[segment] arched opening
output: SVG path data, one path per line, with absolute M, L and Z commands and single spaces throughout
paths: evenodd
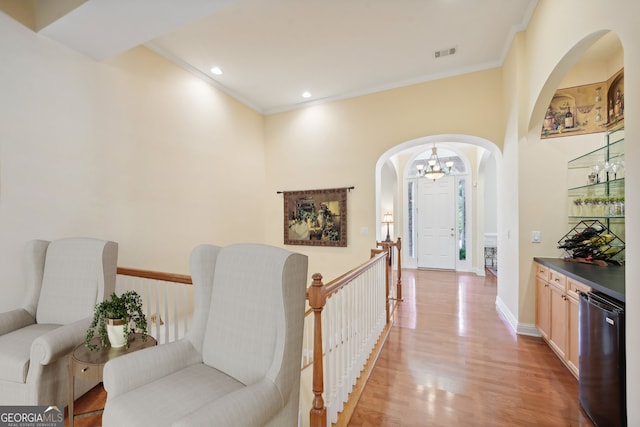
M 520 187 L 520 205 L 550 207 L 536 212 L 522 211 L 519 216 L 528 245 L 521 245 L 521 259 L 559 261 L 558 271 L 563 272 L 566 265 L 586 265 L 584 276 L 575 277 L 577 283 L 593 274 L 606 272 L 600 281 L 594 279 L 593 288 L 584 289 L 578 298 L 561 288 L 545 288 L 544 278 L 528 280 L 535 283 L 535 303 L 525 308 L 535 312 L 535 325 L 550 347 L 579 379 L 581 405 L 597 425 L 604 420 L 616 424 L 624 424 L 624 384 L 620 395 L 611 392 L 604 415 L 600 415 L 600 398 L 615 387 L 592 385 L 601 383 L 601 379 L 593 376 L 608 366 L 624 366 L 625 352 L 624 327 L 609 329 L 585 321 L 602 313 L 598 305 L 586 304 L 591 290 L 602 292 L 604 302 L 621 298 L 611 292 L 609 286 L 624 286 L 624 273 L 615 263 L 621 260 L 606 255 L 619 254 L 615 235 L 624 236 L 626 219 L 633 216 L 619 207 L 611 209 L 607 206 L 634 187 L 614 170 L 610 176 L 604 169 L 625 159 L 624 117 L 622 110 L 622 74 L 624 70 L 624 52 L 618 36 L 612 32 L 598 31 L 583 38 L 570 49 L 550 74 L 536 101 L 529 124 L 527 141 L 520 145 L 520 177 L 536 177 L 534 185 L 523 182 Z M 587 225 L 607 237 L 605 244 L 590 246 L 591 241 L 581 233 Z M 567 236 L 576 236 L 585 247 L 574 252 L 565 245 Z M 608 370 L 605 378 L 624 383 L 625 370 Z M 596 208 L 575 209 L 574 202 L 583 200 Z M 542 174 L 533 165 L 543 165 L 552 173 Z M 611 360 L 601 365 L 601 354 L 612 355 Z M 612 273 L 617 270 L 623 275 L 619 280 L 614 279 Z M 528 289 L 521 285 L 520 292 L 525 295 Z M 609 324 L 624 325 L 613 321 L 607 317 Z
M 383 240 L 386 236 L 386 226 L 382 222 L 383 215 L 387 212 L 393 212 L 393 239 L 399 236 L 403 237 L 403 266 L 410 268 L 438 268 L 462 271 L 472 271 L 481 275 L 485 275 L 484 262 L 485 228 L 484 219 L 487 206 L 485 200 L 486 192 L 490 191 L 495 201 L 497 196 L 495 184 L 487 190 L 485 183 L 487 168 L 480 165 L 488 158 L 494 159 L 492 174 L 497 174 L 501 156 L 500 152 L 496 145 L 485 139 L 467 135 L 436 135 L 416 139 L 399 144 L 382 155 L 377 162 L 376 171 L 376 200 L 379 236 L 377 240 Z M 430 217 L 422 214 L 434 206 L 419 200 L 420 189 L 429 189 L 428 179 L 418 176 L 416 165 L 423 164 L 435 145 L 442 158 L 455 158 L 456 169 L 448 178 L 453 197 L 452 213 L 454 222 L 449 233 L 454 243 L 452 255 L 454 263 L 445 265 L 423 263 L 420 259 L 420 244 L 424 250 L 425 241 L 420 243 L 419 229 Z M 395 177 L 395 181 L 390 186 L 389 177 Z M 495 203 L 489 208 L 495 211 L 496 207 Z M 446 182 L 444 178 L 437 181 Z M 388 205 L 393 200 L 393 206 Z M 391 175 L 390 170 L 396 171 Z
M 606 159 L 596 159 L 595 155 L 585 158 L 585 167 L 575 168 L 569 164 L 572 160 L 598 151 L 607 144 L 607 132 L 624 125 L 624 121 L 613 117 L 614 113 L 608 111 L 608 104 L 618 87 L 615 85 L 624 69 L 624 54 L 620 40 L 616 34 L 608 31 L 598 31 L 584 38 L 570 50 L 551 73 L 535 104 L 529 126 L 527 143 L 519 145 L 521 161 L 519 165 L 520 177 L 530 177 L 521 187 L 520 204 L 528 206 L 551 206 L 555 208 L 541 212 L 532 210 L 520 212 L 519 217 L 521 224 L 529 224 L 524 230 L 527 242 L 535 244 L 524 247 L 529 256 L 553 256 L 561 257 L 566 254 L 558 249 L 558 241 L 583 218 L 572 213 L 573 200 L 585 197 L 603 199 L 610 196 L 624 196 L 624 194 L 612 194 L 614 185 L 624 193 L 625 184 L 615 183 L 590 188 L 588 181 L 592 166 L 597 167 L 599 162 Z M 567 130 L 562 122 L 555 133 L 549 125 L 549 110 L 556 114 L 564 115 L 570 108 L 573 113 L 576 126 Z M 603 215 L 606 227 L 615 227 L 615 233 L 624 235 L 624 226 L 618 227 L 624 220 L 614 220 Z M 541 231 L 542 241 L 534 241 L 533 232 Z M 604 180 L 604 172 L 599 176 Z M 548 172 L 544 173 L 540 165 Z

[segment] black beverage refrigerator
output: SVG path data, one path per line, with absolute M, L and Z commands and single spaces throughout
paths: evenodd
M 610 298 L 603 294 L 595 292 L 580 293 L 579 304 L 579 400 L 582 407 L 597 427 L 617 427 L 626 426 L 626 380 L 625 357 L 625 326 L 624 303 Z

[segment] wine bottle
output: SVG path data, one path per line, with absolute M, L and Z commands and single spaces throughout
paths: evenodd
M 574 118 L 572 113 L 571 112 L 570 107 L 568 107 L 568 110 L 566 114 L 565 113 L 564 125 L 565 129 L 573 128 L 574 126 Z

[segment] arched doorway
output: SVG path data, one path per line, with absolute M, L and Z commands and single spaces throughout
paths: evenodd
M 484 199 L 484 174 L 479 165 L 484 153 L 495 159 L 496 170 L 499 170 L 501 154 L 496 145 L 485 139 L 467 135 L 457 135 L 447 134 L 420 138 L 402 143 L 384 153 L 378 160 L 376 168 L 376 193 L 377 217 L 379 222 L 388 207 L 381 207 L 384 201 L 393 200 L 394 224 L 395 235 L 403 238 L 402 264 L 408 268 L 440 268 L 474 272 L 484 276 L 484 225 L 481 220 L 487 207 L 484 202 L 478 202 Z M 420 161 L 425 152 L 430 153 L 434 143 L 441 150 L 447 150 L 463 159 L 464 172 L 450 177 L 449 185 L 453 185 L 455 222 L 453 226 L 455 249 L 450 252 L 455 260 L 453 268 L 450 263 L 446 266 L 419 265 L 416 212 L 418 200 L 418 179 L 414 164 Z M 394 195 L 389 194 L 389 186 L 383 180 L 391 166 L 396 170 L 397 184 L 393 189 Z M 461 193 L 465 202 L 460 206 L 459 201 Z M 380 221 L 378 230 L 383 230 L 383 225 Z M 385 238 L 380 231 L 378 240 Z M 447 231 L 451 234 L 451 224 Z M 495 187 L 491 192 L 496 193 Z M 458 217 L 462 211 L 462 218 Z

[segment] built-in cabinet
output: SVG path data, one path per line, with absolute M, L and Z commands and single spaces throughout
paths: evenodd
M 623 122 L 619 121 L 616 126 L 605 133 L 605 144 L 600 148 L 568 162 L 568 179 L 569 183 L 568 196 L 568 222 L 571 229 L 558 243 L 565 244 L 573 239 L 574 235 L 583 247 L 586 229 L 601 224 L 608 230 L 599 230 L 595 240 L 587 240 L 586 243 L 596 247 L 590 252 L 595 260 L 623 262 L 625 227 L 625 195 L 624 131 Z M 590 286 L 564 274 L 535 261 L 536 305 L 536 326 L 544 340 L 575 376 L 578 377 L 579 341 L 579 292 L 592 292 Z M 569 248 L 568 252 L 575 258 L 576 251 Z M 597 266 L 588 266 L 592 268 L 608 268 Z M 588 258 L 582 261 L 590 262 Z
M 551 269 L 539 263 L 535 263 L 536 273 L 536 326 L 549 346 L 576 377 L 578 376 L 578 302 L 579 292 L 587 292 L 592 291 L 590 287 L 557 271 Z

